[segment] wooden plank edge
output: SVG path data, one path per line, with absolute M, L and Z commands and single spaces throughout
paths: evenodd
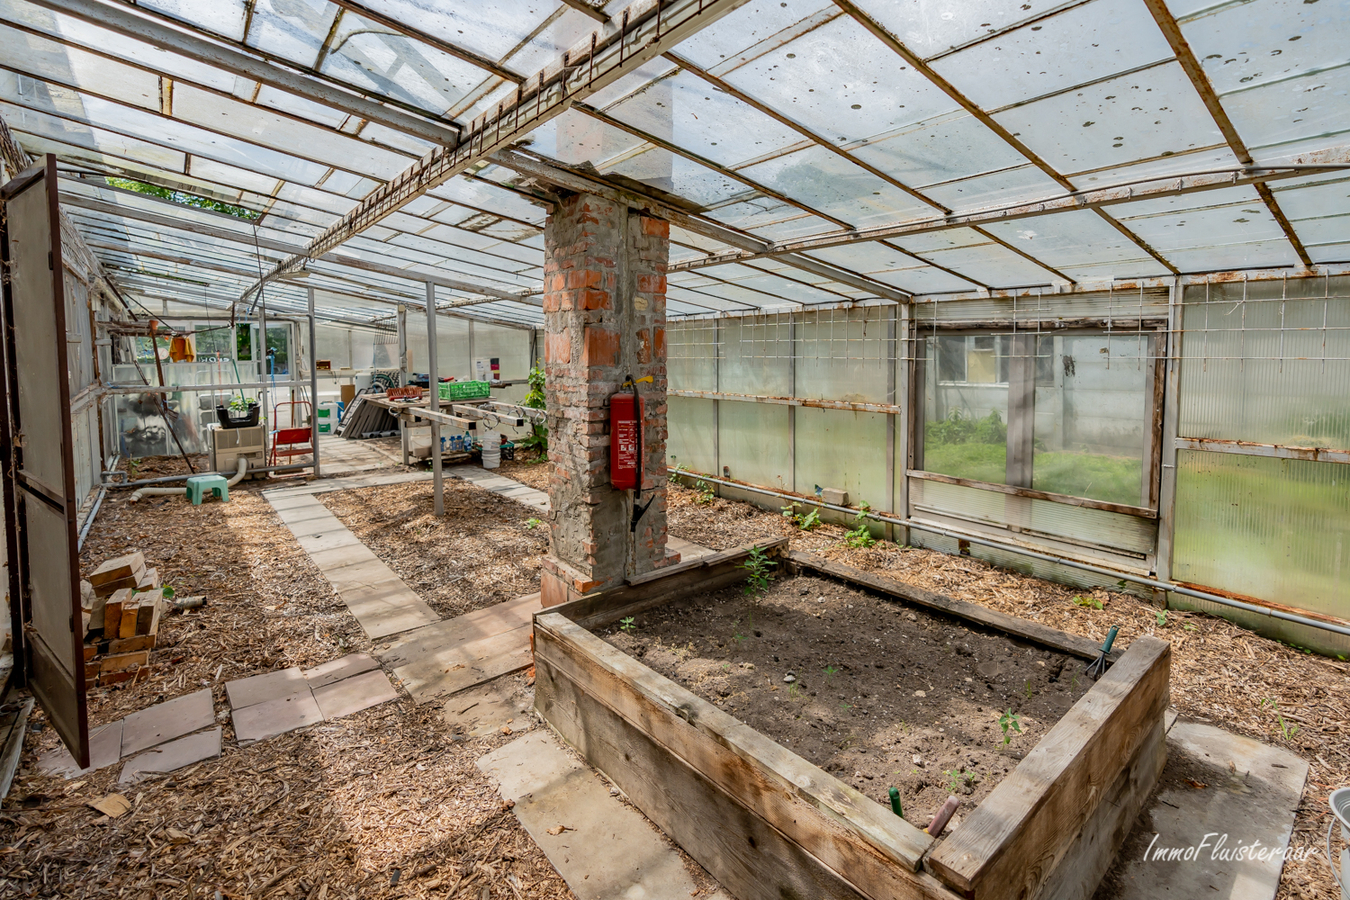
M 34 697 L 27 697 L 15 714 L 15 718 L 10 728 L 3 747 L 0 751 L 0 801 L 7 797 L 18 767 L 26 734 L 28 719 L 34 707 Z
M 974 603 L 953 598 L 801 551 L 789 551 L 785 556 L 792 571 L 809 571 L 851 584 L 863 589 L 989 628 L 1087 660 L 1094 660 L 1100 655 L 1100 645 L 1089 639 L 1029 620 L 1003 613 Z M 1108 654 L 1108 661 L 1115 663 L 1125 651 L 1118 648 Z
M 558 613 L 575 622 L 587 620 L 586 628 L 594 628 L 631 614 L 630 606 L 651 601 L 644 608 L 679 599 L 693 592 L 706 589 L 706 580 L 716 574 L 733 574 L 744 577 L 741 565 L 754 549 L 759 548 L 768 556 L 778 559 L 786 553 L 788 538 L 776 538 L 766 541 L 754 542 L 675 564 L 628 580 L 623 585 L 543 609 L 535 616 L 545 613 Z
M 630 709 L 615 709 L 616 713 L 650 735 L 653 710 L 680 720 L 722 751 L 734 755 L 754 772 L 758 779 L 790 801 L 804 801 L 820 819 L 819 824 L 838 826 L 867 845 L 876 854 L 910 873 L 919 871 L 924 854 L 932 847 L 935 839 L 826 772 L 564 618 L 545 616 L 536 617 L 536 660 L 563 667 L 576 678 L 581 665 L 595 666 L 625 688 L 637 700 Z M 727 772 L 711 771 L 654 734 L 653 739 L 730 792 L 742 784 Z M 820 839 L 809 825 L 792 822 L 770 823 L 782 831 L 800 830 L 799 844 Z
M 938 844 L 926 857 L 924 865 L 953 890 L 970 897 L 987 896 L 979 890 L 985 875 L 1000 862 L 1026 826 L 1047 804 L 1055 789 L 1079 759 L 1107 730 L 1117 730 L 1128 701 L 1139 701 L 1140 691 L 1149 680 L 1161 678 L 1160 690 L 1150 697 L 1142 719 L 1162 722 L 1169 698 L 1170 643 L 1143 635 L 1134 641 L 1121 659 L 1072 708 L 963 822 L 962 827 Z M 1151 731 L 1145 729 L 1133 743 L 1117 741 L 1111 746 L 1128 761 Z M 1003 834 L 995 846 L 982 848 L 987 833 Z M 1084 827 L 1095 811 L 1096 806 L 1085 815 Z M 1041 883 L 1055 867 L 1047 866 Z M 1117 776 L 1111 776 L 1106 785 L 1114 784 Z M 1064 856 L 1060 852 L 1054 861 L 1056 865 Z M 1022 860 L 1020 864 L 1030 867 L 1032 861 Z

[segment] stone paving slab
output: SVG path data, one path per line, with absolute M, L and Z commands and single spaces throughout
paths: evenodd
M 192 764 L 220 756 L 222 743 L 222 728 L 216 727 L 209 730 L 177 739 L 143 752 L 127 760 L 118 778 L 119 785 L 132 783 L 150 775 L 171 772 Z
M 62 775 L 67 781 L 116 763 L 121 757 L 123 720 L 119 719 L 92 731 L 90 735 L 90 764 L 88 768 L 80 769 L 69 751 L 62 742 L 55 749 L 40 757 L 37 764 L 39 771 L 49 775 Z
M 260 740 L 318 723 L 323 720 L 323 716 L 312 694 L 307 690 L 287 697 L 271 700 L 233 711 L 232 715 L 237 740 L 242 743 Z
M 123 721 L 121 753 L 124 757 L 216 724 L 210 689 L 203 689 L 128 715 Z
M 548 730 L 537 729 L 479 759 L 476 766 L 498 784 L 501 797 L 514 802 L 513 812 L 579 900 L 686 900 L 699 891 L 677 850 L 648 819 L 613 795 L 597 774 L 566 752 Z M 725 892 L 717 891 L 710 900 L 731 900 Z
M 323 717 L 329 720 L 349 715 L 379 704 L 397 699 L 398 693 L 382 670 L 376 669 L 313 689 L 313 697 Z
M 271 700 L 279 699 L 311 690 L 309 683 L 299 667 L 291 667 L 227 682 L 225 686 L 228 700 L 232 709 L 240 709 Z
M 370 655 L 363 653 L 354 653 L 303 671 L 304 676 L 312 690 L 379 667 L 378 661 Z

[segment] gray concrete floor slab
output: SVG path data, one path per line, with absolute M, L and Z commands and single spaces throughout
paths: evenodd
M 397 699 L 398 693 L 382 670 L 376 669 L 313 689 L 313 697 L 324 718 L 329 720 L 352 714 L 376 705 Z
M 516 816 L 580 900 L 687 900 L 699 890 L 678 852 L 646 818 L 620 801 L 592 770 L 577 761 L 561 747 L 551 733 L 539 728 L 478 760 L 478 768 L 495 781 L 503 798 L 513 801 Z M 720 891 L 712 897 L 731 900 Z
M 1288 751 L 1202 724 L 1177 720 L 1168 733 L 1168 760 L 1159 790 L 1140 819 L 1096 895 L 1097 900 L 1142 900 L 1208 898 L 1215 900 L 1272 900 L 1277 892 L 1280 874 L 1308 770 L 1307 762 Z M 1254 858 L 1235 858 L 1244 851 Z
M 366 653 L 354 653 L 302 671 L 311 689 L 316 689 L 352 676 L 377 668 L 379 664 L 376 659 Z

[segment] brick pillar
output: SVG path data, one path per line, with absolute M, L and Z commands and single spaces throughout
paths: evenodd
M 543 605 L 548 606 L 613 586 L 679 559 L 666 551 L 666 419 L 665 276 L 669 244 L 669 223 L 592 194 L 567 195 L 545 226 L 545 361 L 547 376 L 547 417 L 550 434 L 550 555 L 545 559 L 542 583 Z M 632 531 L 633 492 L 616 490 L 610 486 L 608 401 L 630 375 L 635 379 L 652 376 L 652 383 L 638 385 L 646 404 L 641 504 L 652 502 Z

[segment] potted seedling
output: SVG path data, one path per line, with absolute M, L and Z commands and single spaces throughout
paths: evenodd
M 236 428 L 256 426 L 259 422 L 260 410 L 258 401 L 245 398 L 242 394 L 236 394 L 230 398 L 227 405 L 217 405 L 216 410 L 218 420 L 223 428 Z

